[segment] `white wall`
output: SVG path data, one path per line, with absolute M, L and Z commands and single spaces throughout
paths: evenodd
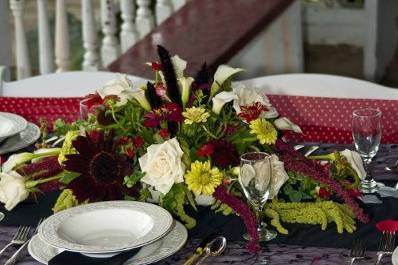
M 0 40 L 1 44 L 0 53 L 0 65 L 4 66 L 11 66 L 12 64 L 11 40 L 11 36 L 10 32 L 11 26 L 9 22 L 10 17 L 9 12 L 8 1 L 4 0 L 0 0 Z

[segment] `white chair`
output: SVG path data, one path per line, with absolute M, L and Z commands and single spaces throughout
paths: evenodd
M 253 87 L 264 88 L 267 94 L 272 95 L 287 95 L 304 96 L 321 97 L 344 98 L 352 98 L 398 100 L 398 89 L 383 86 L 369 82 L 357 79 L 333 75 L 317 74 L 282 74 L 280 75 L 274 75 L 256 78 L 242 81 L 245 85 Z
M 0 96 L 7 97 L 82 97 L 90 93 L 92 93 L 98 88 L 105 84 L 108 81 L 116 78 L 118 74 L 110 72 L 90 72 L 76 71 L 74 72 L 65 72 L 42 75 L 12 82 L 0 82 Z M 139 77 L 128 75 L 128 78 L 133 82 L 134 88 L 148 81 Z

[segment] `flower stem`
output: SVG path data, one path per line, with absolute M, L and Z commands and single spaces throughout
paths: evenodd
M 212 133 L 203 125 L 202 126 L 203 130 L 211 137 L 215 139 L 217 139 L 219 138 Z
M 61 178 L 62 174 L 58 174 L 58 175 L 47 178 L 35 180 L 30 180 L 25 183 L 25 187 L 28 189 L 30 189 L 36 186 L 53 180 L 57 180 L 57 179 Z

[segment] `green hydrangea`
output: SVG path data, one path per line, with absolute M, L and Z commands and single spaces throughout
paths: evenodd
M 68 131 L 66 135 L 65 134 L 65 139 L 59 155 L 58 157 L 58 161 L 61 165 L 65 160 L 66 162 L 66 155 L 73 154 L 77 153 L 77 152 L 73 146 L 72 143 L 74 139 L 78 136 L 79 136 L 79 131 Z

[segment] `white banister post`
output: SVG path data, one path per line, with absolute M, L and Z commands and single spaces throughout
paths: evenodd
M 65 0 L 56 0 L 56 9 L 55 42 L 55 60 L 57 67 L 57 72 L 68 71 L 70 64 L 69 57 L 70 53 L 69 46 L 69 36 L 67 18 L 67 14 L 66 9 Z
M 16 61 L 17 75 L 17 79 L 22 79 L 31 76 L 31 69 L 26 39 L 24 27 L 22 18 L 24 6 L 24 0 L 10 0 L 10 7 L 12 11 L 14 18 L 15 29 L 16 47 Z
M 130 47 L 136 43 L 138 39 L 138 35 L 135 24 L 134 23 L 134 19 L 135 7 L 133 1 L 129 0 L 120 0 L 121 17 L 122 17 L 123 22 L 121 26 L 120 38 L 121 46 L 121 51 L 124 52 Z
M 101 11 L 102 31 L 104 35 L 102 42 L 101 52 L 101 56 L 102 60 L 104 66 L 106 66 L 112 62 L 117 59 L 120 54 L 120 48 L 118 44 L 117 38 L 115 37 L 116 31 L 116 22 L 115 15 L 114 4 L 113 0 L 101 0 Z
M 10 18 L 11 12 L 9 8 L 9 2 L 7 1 L 0 1 L 0 35 L 2 39 L 1 43 L 0 56 L 0 65 L 10 67 L 13 63 L 12 53 L 11 42 L 12 41 L 11 36 Z
M 148 34 L 154 27 L 154 18 L 152 13 L 150 9 L 149 8 L 151 0 L 137 0 L 137 14 L 136 21 L 137 29 L 141 38 Z
M 93 0 L 81 0 L 82 18 L 82 24 L 83 46 L 85 50 L 82 66 L 82 69 L 86 71 L 94 71 L 99 70 L 100 66 L 99 56 L 97 51 L 98 47 L 97 42 L 97 30 L 95 22 L 93 4 Z
M 173 11 L 173 7 L 170 1 L 171 0 L 157 0 L 156 3 L 156 22 L 158 26 L 160 24 L 171 15 Z
M 186 1 L 188 0 L 172 0 L 173 8 L 175 11 L 179 9 L 188 2 Z
M 53 72 L 53 49 L 51 41 L 49 29 L 48 18 L 47 0 L 37 0 L 38 16 L 38 20 L 39 54 L 39 65 L 41 74 L 45 74 Z

